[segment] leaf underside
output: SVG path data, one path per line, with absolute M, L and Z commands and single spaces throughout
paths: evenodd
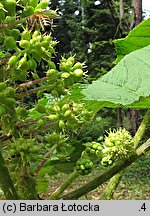
M 134 108 L 136 105 L 141 108 L 148 108 L 148 99 L 147 99 L 150 94 L 150 46 L 148 46 L 133 52 L 127 55 L 109 72 L 101 78 L 90 85 L 84 90 L 81 92 L 86 96 L 85 100 L 91 100 L 102 101 L 102 102 L 106 101 L 114 103 L 118 105 L 130 106 L 130 108 L 135 101 Z M 142 97 L 144 98 L 140 102 L 140 106 L 137 101 Z M 146 98 L 147 103 L 145 103 L 145 96 Z

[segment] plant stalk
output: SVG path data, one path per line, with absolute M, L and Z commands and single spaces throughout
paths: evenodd
M 141 139 L 142 139 L 147 127 L 149 127 L 150 123 L 150 110 L 146 110 L 148 111 L 146 112 L 142 121 L 133 139 L 134 143 L 135 150 L 137 148 Z
M 0 153 L 0 185 L 2 189 L 7 200 L 17 200 L 18 198 L 18 196 L 16 190 L 12 181 L 8 170 L 6 166 L 5 167 L 5 162 L 2 155 L 1 150 Z
M 79 175 L 78 172 L 74 171 L 74 172 L 70 174 L 63 184 L 58 188 L 57 189 L 50 197 L 49 199 L 51 200 L 55 200 L 59 199 L 60 196 L 68 186 L 72 185 L 71 184 L 78 176 Z
M 111 200 L 113 196 L 114 192 L 119 184 L 122 177 L 125 172 L 125 170 L 122 171 L 111 178 L 106 188 L 103 192 L 100 198 L 102 200 Z

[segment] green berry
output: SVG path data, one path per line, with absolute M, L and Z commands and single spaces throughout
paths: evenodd
M 56 66 L 54 62 L 50 61 L 48 61 L 48 66 L 52 69 L 56 69 Z
M 13 37 L 9 36 L 7 36 L 6 38 L 5 36 L 4 42 L 5 46 L 9 49 L 14 49 L 16 46 L 16 42 Z
M 15 21 L 16 20 L 15 17 L 10 16 L 6 16 L 5 23 L 11 23 Z
M 70 73 L 64 72 L 62 73 L 61 74 L 61 78 L 66 78 L 70 77 Z
M 66 93 L 65 90 L 64 85 L 62 84 L 58 85 L 57 86 L 57 91 L 61 94 L 59 95 L 64 95 Z
M 45 47 L 43 48 L 48 49 L 49 45 L 49 42 L 45 41 L 42 41 L 41 43 L 41 47 Z
M 83 70 L 81 69 L 76 69 L 73 71 L 73 75 L 78 78 L 81 78 L 83 75 Z
M 78 62 L 73 66 L 72 70 L 81 69 L 83 68 L 82 63 Z
M 17 56 L 13 56 L 9 59 L 8 64 L 8 65 L 14 67 L 12 66 L 16 66 L 18 59 L 18 57 Z
M 15 40 L 19 40 L 18 39 L 20 35 L 20 33 L 19 29 L 12 29 L 11 31 L 11 35 Z
M 64 112 L 70 109 L 70 108 L 69 104 L 64 104 L 61 109 L 62 109 L 62 112 Z
M 30 42 L 27 40 L 22 40 L 19 42 L 19 46 L 24 49 L 29 48 L 30 48 Z
M 5 9 L 7 12 L 8 10 L 7 15 L 11 15 L 11 16 L 15 14 L 16 10 L 16 0 L 5 0 L 4 4 L 5 8 Z
M 47 0 L 42 0 L 38 5 L 37 3 L 36 9 L 46 9 L 48 7 L 49 3 L 49 1 Z
M 85 170 L 85 166 L 82 164 L 81 163 L 80 168 L 81 170 Z
M 70 64 L 71 68 L 75 62 L 75 60 L 73 56 L 69 57 L 67 60 Z
M 34 7 L 30 6 L 26 6 L 24 10 L 23 11 L 23 15 L 26 17 L 32 15 L 34 12 Z
M 46 76 L 49 77 L 56 76 L 57 74 L 57 70 L 55 69 L 50 69 L 46 72 Z
M 93 149 L 91 149 L 90 152 L 90 154 L 95 154 L 95 150 Z
M 27 57 L 25 56 L 24 56 L 19 60 L 18 64 L 19 68 L 23 69 L 27 69 L 28 67 L 27 61 Z
M 59 97 L 59 92 L 57 90 L 53 89 L 51 92 L 51 94 L 55 97 Z
M 95 144 L 93 144 L 92 148 L 96 150 L 98 146 L 97 146 L 96 142 Z
M 35 80 L 39 79 L 39 77 L 37 73 L 32 73 L 32 76 L 34 79 Z M 31 70 L 31 67 L 30 68 Z
M 0 84 L 0 92 L 6 89 L 7 87 L 6 83 L 2 82 Z
M 21 39 L 24 40 L 30 41 L 31 37 L 30 32 L 26 30 L 24 30 L 21 35 Z
M 71 110 L 68 110 L 64 113 L 64 117 L 67 118 L 71 116 L 72 112 Z
M 37 62 L 41 62 L 40 61 L 42 57 L 38 50 L 34 49 L 31 50 L 32 56 Z
M 79 159 L 76 163 L 76 169 L 81 175 L 85 175 L 90 173 L 92 170 L 93 166 L 93 162 L 88 159 Z
M 60 111 L 60 107 L 59 106 L 55 104 L 53 107 L 53 111 L 59 113 Z
M 65 127 L 65 124 L 63 120 L 60 120 L 59 123 L 59 128 L 62 129 Z
M 6 106 L 1 104 L 0 105 L 0 117 L 6 114 L 7 112 Z
M 30 0 L 29 5 L 30 6 L 34 7 L 35 8 L 37 6 L 38 2 L 38 0 Z
M 35 60 L 32 58 L 31 57 L 28 61 L 29 68 L 33 70 L 37 68 L 37 64 Z
M 86 170 L 87 169 L 90 169 L 93 165 L 93 163 L 88 163 L 88 161 L 85 165 Z
M 113 161 L 111 160 L 109 160 L 108 163 L 110 165 L 112 165 Z
M 54 121 L 58 120 L 59 116 L 54 114 L 52 114 L 48 116 L 48 118 L 50 121 Z

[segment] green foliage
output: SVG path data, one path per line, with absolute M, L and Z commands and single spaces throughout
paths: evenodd
M 13 0 L 6 0 L 0 7 L 0 12 L 2 12 L 0 19 L 1 24 L 0 29 L 1 33 L 0 48 L 0 69 L 1 73 L 0 90 L 0 138 L 3 142 L 1 147 L 8 170 L 4 167 L 4 163 L 3 156 L 0 162 L 2 169 L 0 172 L 0 182 L 6 197 L 9 192 L 6 187 L 5 181 L 7 176 L 12 189 L 14 184 L 20 199 L 37 199 L 37 194 L 47 190 L 50 177 L 60 172 L 68 174 L 76 171 L 83 175 L 89 174 L 97 164 L 110 165 L 124 158 L 128 157 L 127 152 L 133 152 L 128 144 L 132 143 L 130 135 L 124 130 L 110 133 L 103 143 L 103 134 L 105 127 L 109 125 L 107 119 L 103 119 L 103 126 L 99 127 L 99 134 L 96 132 L 94 140 L 88 140 L 86 136 L 92 132 L 88 128 L 94 128 L 94 122 L 93 117 L 98 110 L 105 106 L 115 107 L 114 103 L 128 104 L 137 100 L 142 96 L 148 98 L 149 94 L 147 87 L 149 80 L 139 76 L 139 71 L 142 67 L 144 77 L 148 75 L 149 65 L 144 65 L 138 62 L 141 54 L 148 60 L 149 46 L 130 54 L 124 59 L 109 73 L 102 78 L 103 83 L 101 92 L 97 91 L 89 92 L 88 100 L 94 92 L 96 96 L 101 93 L 102 97 L 102 102 L 80 101 L 83 96 L 80 91 L 86 82 L 87 74 L 85 63 L 77 61 L 85 57 L 84 52 L 89 55 L 89 64 L 97 64 L 97 58 L 99 53 L 101 53 L 101 48 L 97 53 L 97 48 L 101 46 L 100 40 L 106 36 L 109 26 L 100 24 L 104 29 L 104 35 L 101 31 L 100 39 L 92 35 L 100 26 L 96 24 L 100 19 L 102 22 L 111 14 L 105 8 L 105 2 L 102 3 L 104 11 L 99 11 L 96 5 L 93 6 L 92 1 L 86 2 L 76 8 L 76 4 L 72 1 L 65 1 L 69 6 L 67 13 L 71 13 L 78 8 L 80 13 L 84 7 L 85 12 L 85 16 L 81 13 L 73 18 L 73 22 L 68 20 L 63 20 L 68 27 L 71 27 L 69 35 L 71 42 L 70 44 L 74 53 L 79 49 L 73 49 L 75 43 L 74 38 L 75 25 L 71 26 L 77 18 L 76 30 L 83 26 L 79 36 L 83 36 L 85 40 L 81 43 L 83 50 L 79 50 L 76 56 L 72 55 L 62 55 L 63 50 L 58 54 L 62 56 L 57 64 L 53 61 L 57 53 L 55 48 L 58 43 L 52 36 L 51 32 L 43 33 L 39 27 L 39 22 L 31 30 L 25 23 L 26 18 L 34 13 L 39 13 L 43 14 L 48 5 L 48 0 L 39 1 L 23 0 L 17 2 Z M 110 83 L 115 86 L 119 86 L 119 95 L 123 90 L 123 102 L 121 102 L 119 96 L 115 94 L 116 98 L 112 96 L 111 100 L 112 91 L 109 87 Z M 51 10 L 45 14 L 51 19 L 58 17 L 57 10 Z M 113 140 L 113 146 L 108 146 L 108 138 L 109 140 L 113 137 L 118 137 Z M 121 70 L 126 70 L 128 76 L 120 76 Z M 133 85 L 132 81 L 137 76 L 138 84 Z M 103 48 L 109 44 L 103 41 Z M 88 41 L 85 37 L 87 33 L 89 37 Z M 138 68 L 133 67 L 133 61 Z M 129 94 L 135 94 L 136 99 Z M 111 50 L 108 46 L 107 54 Z M 70 12 L 72 3 L 74 6 Z M 135 71 L 131 76 L 131 70 Z M 4 177 L 1 175 L 4 170 Z M 21 20 L 16 20 L 17 16 Z M 85 137 L 81 134 L 85 132 Z M 113 26 L 111 19 L 110 25 Z M 84 48 L 83 44 L 87 44 Z M 125 91 L 127 88 L 128 94 Z
M 87 89 L 83 90 L 83 92 L 86 96 L 86 100 L 108 101 L 116 104 L 121 105 L 120 104 L 132 107 L 132 105 L 130 105 L 141 98 L 139 97 L 148 97 L 150 93 L 149 85 L 150 81 L 149 70 L 150 66 L 149 63 L 150 59 L 149 56 L 150 50 L 150 46 L 148 46 L 141 49 L 133 52 L 124 57 L 110 72 L 105 75 L 100 79 L 94 82 L 93 83 L 93 84 L 88 86 Z M 148 103 L 147 105 L 143 100 L 143 103 L 140 103 L 140 107 L 143 108 L 147 108 Z M 138 104 L 137 102 L 136 105 Z
M 147 19 L 141 23 L 132 30 L 131 30 L 126 38 L 125 38 L 114 40 L 115 45 L 117 53 L 117 58 L 115 62 L 117 63 L 118 62 L 126 55 L 138 49 L 140 49 L 144 47 L 149 45 L 150 29 L 150 19 Z

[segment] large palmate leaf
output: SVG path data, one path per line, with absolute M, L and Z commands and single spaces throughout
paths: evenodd
M 131 52 L 149 45 L 150 43 L 150 19 L 144 21 L 133 29 L 134 30 L 131 30 L 126 38 L 114 40 L 115 45 L 117 53 L 117 56 L 116 63 L 120 61 L 125 55 L 130 53 Z
M 133 52 L 127 55 L 109 72 L 101 78 L 90 85 L 84 90 L 83 89 L 83 93 L 86 97 L 85 100 L 94 100 L 103 102 L 106 101 L 111 102 L 115 104 L 119 104 L 132 107 L 133 102 L 134 103 L 134 107 L 147 108 L 149 107 L 149 101 L 148 97 L 150 94 L 150 46 L 148 46 Z M 137 102 L 142 96 L 143 97 L 142 101 Z M 146 97 L 146 103 L 144 102 Z

